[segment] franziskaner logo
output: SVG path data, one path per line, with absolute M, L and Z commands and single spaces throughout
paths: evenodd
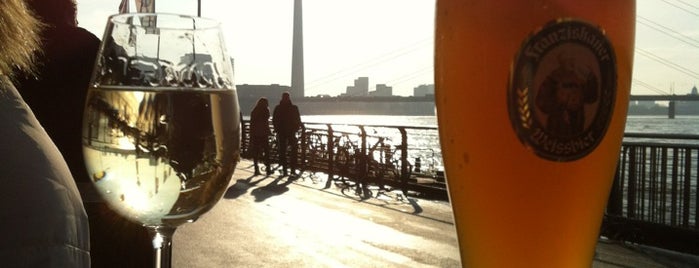
M 542 158 L 554 161 L 572 161 L 582 158 L 595 149 L 604 136 L 611 120 L 615 99 L 617 82 L 616 61 L 615 53 L 611 44 L 601 29 L 581 20 L 571 19 L 561 19 L 547 25 L 525 40 L 515 60 L 511 75 L 508 91 L 508 101 L 510 117 L 513 127 L 522 143 Z

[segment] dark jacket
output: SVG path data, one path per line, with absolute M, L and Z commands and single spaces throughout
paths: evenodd
M 298 107 L 294 105 L 289 101 L 282 100 L 279 105 L 276 106 L 273 113 L 273 123 L 275 131 L 277 135 L 286 136 L 290 136 L 294 134 L 301 127 L 301 123 L 300 114 Z
M 251 111 L 250 122 L 251 136 L 261 137 L 263 136 L 265 137 L 270 135 L 271 131 L 269 125 L 270 112 L 267 106 L 258 105 Z
M 60 28 L 53 27 L 41 34 L 44 41 L 43 56 L 39 58 L 38 76 L 19 76 L 17 88 L 24 99 L 32 109 L 35 115 L 67 161 L 68 165 L 76 180 L 86 182 L 90 180 L 86 173 L 82 153 L 82 127 L 83 111 L 89 82 L 100 42 L 98 38 L 84 29 L 64 27 Z

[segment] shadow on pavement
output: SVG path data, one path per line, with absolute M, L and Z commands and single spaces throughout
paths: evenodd
M 255 202 L 262 202 L 271 197 L 283 194 L 289 190 L 288 185 L 297 179 L 297 177 L 287 177 L 287 179 L 284 183 L 280 183 L 283 177 L 279 177 L 270 183 L 266 185 L 252 190 L 251 193 L 255 198 Z

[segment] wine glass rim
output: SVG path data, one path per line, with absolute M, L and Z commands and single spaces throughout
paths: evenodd
M 218 20 L 210 18 L 193 16 L 191 15 L 172 13 L 157 13 L 124 13 L 114 14 L 109 17 L 109 22 L 116 24 L 124 24 L 138 26 L 144 26 L 142 25 L 135 25 L 127 20 L 128 17 L 136 18 L 137 17 L 167 17 L 191 20 L 196 23 L 196 28 L 164 27 L 160 25 L 154 28 L 162 29 L 179 30 L 203 30 L 219 28 L 221 24 Z

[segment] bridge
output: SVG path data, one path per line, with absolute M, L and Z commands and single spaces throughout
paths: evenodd
M 630 95 L 630 100 L 633 101 L 699 101 L 699 95 Z
M 676 110 L 676 101 L 699 101 L 699 94 L 677 95 L 630 95 L 630 101 L 669 101 L 668 112 L 668 118 L 672 119 L 675 118 Z

